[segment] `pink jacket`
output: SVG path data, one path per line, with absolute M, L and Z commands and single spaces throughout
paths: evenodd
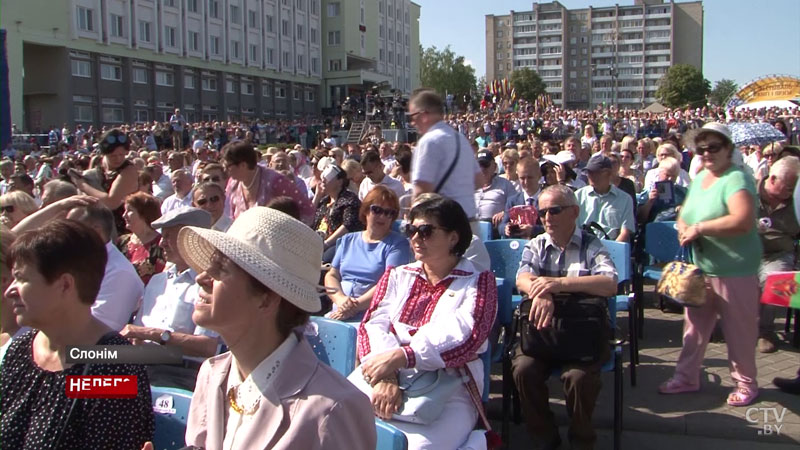
M 281 369 L 255 414 L 258 426 L 240 430 L 237 434 L 237 446 L 250 450 L 265 449 L 333 449 L 374 450 L 376 446 L 376 430 L 373 409 L 368 398 L 343 377 L 318 359 L 305 339 L 298 335 L 300 341 Z M 225 391 L 232 358 L 230 352 L 208 359 L 201 367 L 191 404 L 186 433 L 186 444 L 201 447 L 207 450 L 221 450 L 226 426 L 225 416 L 228 405 Z

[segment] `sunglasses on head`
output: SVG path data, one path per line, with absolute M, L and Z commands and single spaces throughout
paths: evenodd
M 553 207 L 540 209 L 539 212 L 540 217 L 544 217 L 549 213 L 553 215 L 558 215 L 562 213 L 569 206 L 555 206 Z
M 110 144 L 109 145 L 118 143 L 121 144 L 125 144 L 127 141 L 127 135 L 123 134 L 119 133 L 121 134 L 109 134 L 105 139 L 106 144 Z
M 372 214 L 379 215 L 384 215 L 388 217 L 393 217 L 397 215 L 398 211 L 394 209 L 383 208 L 377 205 L 370 205 L 369 209 Z
M 209 202 L 213 203 L 216 203 L 220 201 L 220 196 L 216 195 L 205 198 L 204 198 L 196 200 L 197 205 L 203 207 L 201 206 L 207 205 L 205 204 Z
M 15 209 L 14 205 L 9 205 L 5 206 L 0 206 L 0 213 L 7 213 L 11 214 L 14 213 Z
M 719 152 L 725 146 L 721 143 L 716 143 L 709 145 L 697 146 L 696 153 L 701 156 L 707 153 L 713 154 Z
M 444 229 L 444 228 L 429 224 L 425 224 L 418 226 L 407 224 L 404 229 L 404 232 L 407 238 L 411 239 L 417 233 L 421 239 L 425 240 L 431 237 L 435 229 Z

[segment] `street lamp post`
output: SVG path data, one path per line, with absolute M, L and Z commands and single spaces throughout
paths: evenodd
M 616 64 L 616 57 L 614 63 L 611 64 L 610 69 L 610 74 L 612 78 L 612 103 L 616 111 L 617 109 L 617 88 L 618 88 L 617 84 L 618 72 Z

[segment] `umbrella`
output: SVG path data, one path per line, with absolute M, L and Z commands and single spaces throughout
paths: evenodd
M 757 145 L 762 146 L 771 142 L 786 140 L 786 136 L 769 123 L 758 123 L 734 122 L 727 125 L 731 132 L 733 143 L 738 146 Z

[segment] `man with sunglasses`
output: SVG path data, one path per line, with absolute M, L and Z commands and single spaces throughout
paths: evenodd
M 223 232 L 227 231 L 233 221 L 226 210 L 224 189 L 218 184 L 211 182 L 202 182 L 194 188 L 192 194 L 193 202 L 193 206 L 206 211 L 212 216 L 212 224 L 211 229 Z
M 581 230 L 576 224 L 579 213 L 577 199 L 569 187 L 559 184 L 546 187 L 539 196 L 539 214 L 546 231 L 525 244 L 515 286 L 532 300 L 529 318 L 531 325 L 540 329 L 552 326 L 554 310 L 553 295 L 563 293 L 580 293 L 588 296 L 607 297 L 615 294 L 617 289 L 617 273 L 609 254 L 599 239 Z M 513 378 L 518 390 L 527 427 L 539 448 L 554 449 L 559 447 L 561 439 L 549 405 L 549 393 L 545 383 L 555 367 L 551 361 L 526 356 L 518 347 L 512 361 Z M 560 377 L 563 383 L 570 422 L 569 437 L 573 448 L 593 448 L 596 437 L 592 424 L 592 412 L 601 387 L 600 370 L 608 355 L 589 365 L 576 363 L 562 366 Z
M 444 107 L 441 97 L 435 92 L 429 89 L 422 89 L 415 92 L 409 101 L 408 120 L 418 131 L 421 136 L 417 143 L 417 147 L 413 154 L 412 169 L 413 196 L 416 197 L 424 193 L 434 192 L 458 202 L 464 210 L 470 220 L 474 234 L 480 235 L 477 220 L 477 210 L 474 199 L 474 192 L 481 184 L 481 172 L 473 153 L 472 148 L 466 137 L 457 132 L 444 121 Z

